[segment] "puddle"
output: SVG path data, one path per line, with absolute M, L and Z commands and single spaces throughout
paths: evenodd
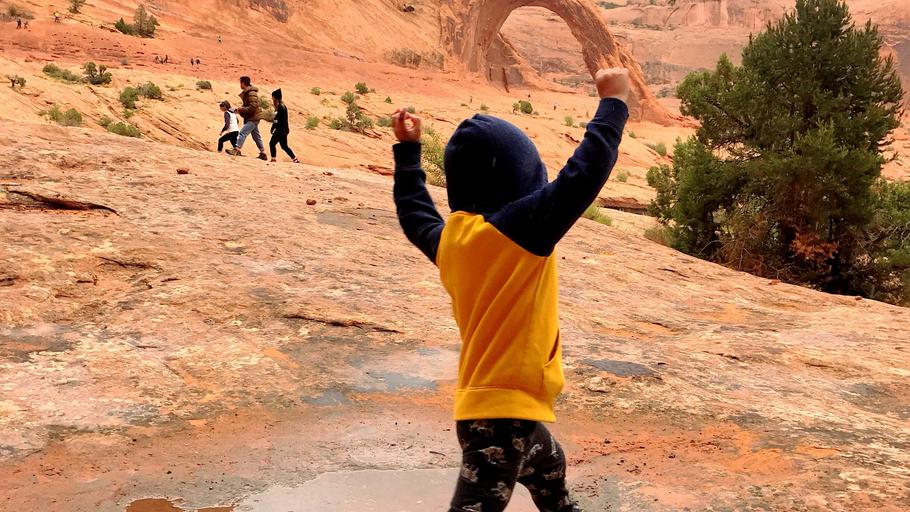
M 609 372 L 617 376 L 624 377 L 646 376 L 650 377 L 657 376 L 656 372 L 650 368 L 641 364 L 623 361 L 609 360 L 605 359 L 601 360 L 585 359 L 583 363 L 601 370 Z
M 249 497 L 236 506 L 233 512 L 363 512 L 367 511 L 384 512 L 437 512 L 447 509 L 453 493 L 458 473 L 457 469 L 420 469 L 416 470 L 372 470 L 326 473 L 298 487 L 274 487 Z M 518 485 L 506 512 L 538 512 L 525 488 Z
M 232 512 L 235 510 L 233 506 L 223 507 L 211 507 L 195 509 L 186 509 L 176 506 L 169 500 L 157 498 L 147 498 L 134 501 L 128 505 L 125 512 Z

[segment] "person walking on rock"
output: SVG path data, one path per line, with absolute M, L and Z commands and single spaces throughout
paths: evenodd
M 259 129 L 259 124 L 261 120 L 261 107 L 258 94 L 258 88 L 252 85 L 250 76 L 242 76 L 240 79 L 240 84 L 242 91 L 239 95 L 242 101 L 242 106 L 237 109 L 237 113 L 244 119 L 244 124 L 239 133 L 236 148 L 226 152 L 235 156 L 241 156 L 241 150 L 247 138 L 251 136 L 260 153 L 258 158 L 262 160 L 268 160 L 265 151 L 265 147 Z
M 239 130 L 239 125 L 236 113 L 232 110 L 229 102 L 225 100 L 220 103 L 220 108 L 223 114 L 224 122 L 217 148 L 218 152 L 222 152 L 225 142 L 231 142 L 232 149 L 236 149 Z
M 280 145 L 294 163 L 300 163 L 294 153 L 288 145 L 288 136 L 290 132 L 288 114 L 288 110 L 286 106 L 283 102 L 283 97 L 281 89 L 276 89 L 271 95 L 276 114 L 271 129 L 271 137 L 269 145 L 270 146 L 271 162 L 276 162 L 277 152 L 277 146 Z
M 442 283 L 451 298 L 462 342 L 454 410 L 457 436 L 462 449 L 462 466 L 449 512 L 502 512 L 508 505 L 515 485 L 520 482 L 528 489 L 538 509 L 544 512 L 577 512 L 581 510 L 570 497 L 566 482 L 566 459 L 561 447 L 542 422 L 555 422 L 554 403 L 564 384 L 561 356 L 562 344 L 558 319 L 559 298 L 555 247 L 596 198 L 616 163 L 623 130 L 628 118 L 629 75 L 626 69 L 599 70 L 595 80 L 601 100 L 583 141 L 555 180 L 549 183 L 546 169 L 533 142 L 518 127 L 495 117 L 478 115 L 461 123 L 444 150 L 444 165 L 451 216 L 444 222 L 427 190 L 425 172 L 421 169 L 420 119 L 401 108 L 392 119 L 395 136 L 400 142 L 392 148 L 395 160 L 394 195 L 399 221 L 407 238 L 438 267 Z
M 18 18 L 17 19 L 17 30 L 22 28 L 23 23 L 22 22 L 22 18 L 20 17 Z

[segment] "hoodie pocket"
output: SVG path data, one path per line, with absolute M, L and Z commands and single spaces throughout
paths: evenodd
M 561 346 L 561 335 L 558 333 L 556 339 L 550 351 L 548 360 L 543 367 L 543 392 L 546 397 L 554 397 L 562 391 L 565 381 L 562 367 Z

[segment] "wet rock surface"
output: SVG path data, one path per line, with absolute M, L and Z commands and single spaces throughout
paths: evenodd
M 20 143 L 0 153 L 0 185 L 103 205 L 118 212 L 40 209 L 1 209 L 0 298 L 0 510 L 123 511 L 139 502 L 186 510 L 240 510 L 283 489 L 312 492 L 366 481 L 365 488 L 408 489 L 432 502 L 386 510 L 441 510 L 448 501 L 447 471 L 460 463 L 450 415 L 459 337 L 433 266 L 404 240 L 395 221 L 389 178 L 356 171 L 238 162 L 203 153 L 86 132 L 0 122 L 0 133 Z M 646 511 L 693 510 L 907 510 L 910 475 L 910 312 L 904 309 L 772 283 L 690 258 L 620 230 L 582 220 L 561 246 L 561 305 L 567 384 L 553 429 L 566 447 L 575 494 L 587 510 Z M 173 173 L 181 166 L 194 169 L 188 176 Z

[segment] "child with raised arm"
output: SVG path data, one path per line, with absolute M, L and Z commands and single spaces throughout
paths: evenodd
M 514 125 L 491 116 L 478 115 L 461 123 L 446 147 L 444 163 L 451 216 L 444 222 L 426 189 L 426 176 L 421 167 L 421 119 L 400 109 L 392 119 L 398 143 L 393 148 L 396 168 L 394 194 L 399 220 L 406 236 L 439 268 L 442 284 L 450 295 L 462 340 L 454 414 L 457 436 L 463 452 L 462 466 L 450 512 L 503 512 L 517 482 L 528 488 L 540 512 L 576 512 L 580 510 L 570 497 L 566 482 L 566 464 L 563 451 L 542 422 L 555 422 L 554 403 L 564 384 L 557 305 L 558 301 L 556 245 L 598 195 L 616 162 L 620 140 L 628 114 L 629 77 L 626 69 L 607 69 L 597 72 L 596 83 L 601 99 L 597 112 L 589 124 L 583 141 L 553 183 L 548 181 L 546 169 L 532 141 Z

